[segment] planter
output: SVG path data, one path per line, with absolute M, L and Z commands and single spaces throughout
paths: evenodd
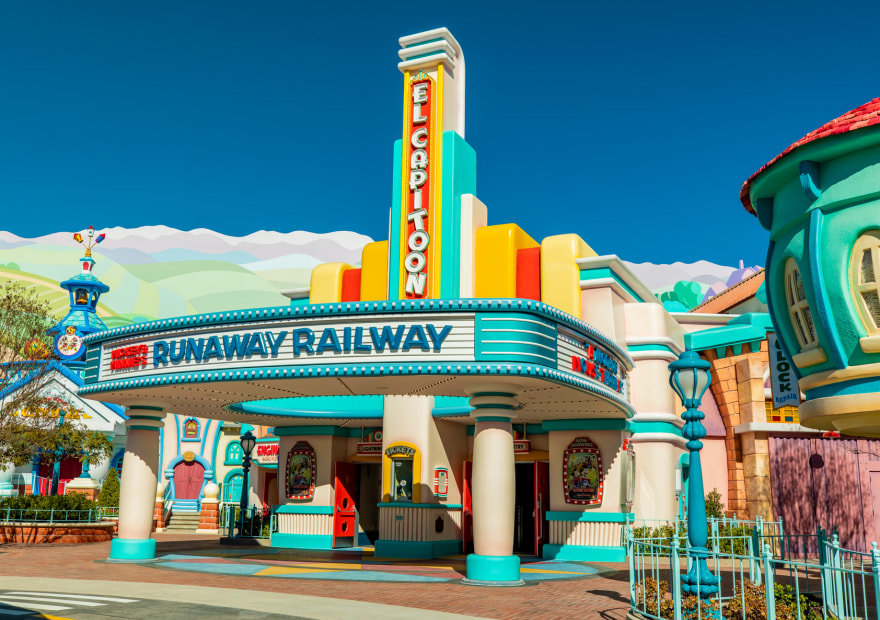
M 116 527 L 115 522 L 83 523 L 72 522 L 68 523 L 23 522 L 19 523 L 0 522 L 0 543 L 26 543 L 37 544 L 52 543 L 73 544 L 111 541 Z

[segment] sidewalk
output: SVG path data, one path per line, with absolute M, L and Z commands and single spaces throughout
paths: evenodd
M 220 545 L 218 537 L 158 534 L 157 562 L 146 564 L 106 564 L 110 543 L 75 545 L 0 545 L 0 585 L 5 589 L 92 594 L 119 594 L 146 599 L 208 605 L 309 618 L 351 618 L 354 613 L 359 620 L 401 618 L 444 619 L 458 617 L 542 619 L 595 618 L 606 620 L 623 620 L 628 609 L 628 572 L 625 564 L 524 564 L 524 575 L 532 576 L 527 586 L 515 588 L 488 588 L 461 585 L 462 559 L 430 561 L 388 561 L 337 553 L 309 552 Z M 243 595 L 242 589 L 257 594 Z

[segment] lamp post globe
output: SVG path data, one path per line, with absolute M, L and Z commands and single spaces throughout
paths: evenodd
M 698 408 L 711 380 L 709 371 L 711 364 L 703 359 L 694 351 L 685 350 L 676 361 L 669 364 L 670 385 L 681 400 L 686 410 L 682 416 L 686 423 L 682 431 L 687 442 L 685 447 L 689 450 L 688 513 L 687 517 L 689 548 L 688 552 L 692 559 L 690 571 L 682 579 L 682 592 L 706 599 L 718 591 L 718 579 L 708 570 L 707 555 L 708 532 L 700 455 L 703 445 L 700 440 L 706 436 L 706 431 L 701 421 L 705 416 Z
M 248 504 L 248 490 L 249 488 L 248 477 L 251 460 L 251 455 L 256 443 L 256 438 L 249 429 L 240 439 L 240 443 L 243 452 L 242 467 L 243 471 L 241 495 L 240 500 L 240 523 L 239 532 L 241 535 L 245 512 Z

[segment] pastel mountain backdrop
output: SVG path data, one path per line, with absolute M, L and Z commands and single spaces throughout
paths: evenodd
M 261 231 L 242 237 L 224 235 L 204 228 L 184 231 L 165 226 L 147 226 L 132 229 L 118 228 L 102 229 L 107 238 L 92 251 L 96 262 L 94 273 L 111 288 L 101 299 L 99 313 L 109 327 L 147 320 L 205 312 L 284 305 L 290 302 L 279 291 L 307 286 L 312 268 L 319 263 L 339 261 L 359 265 L 362 247 L 372 239 L 358 233 L 343 231 L 321 234 L 299 231 L 286 233 Z M 28 239 L 0 230 L 0 282 L 12 279 L 23 281 L 50 303 L 54 313 L 62 317 L 68 308 L 68 293 L 57 284 L 77 274 L 83 249 L 72 240 L 73 232 L 59 232 Z M 690 307 L 697 304 L 710 289 L 716 295 L 732 281 L 742 279 L 743 270 L 701 261 L 691 264 L 626 263 L 653 292 L 672 295 L 676 284 L 682 281 L 696 283 L 687 289 L 691 297 L 700 296 Z

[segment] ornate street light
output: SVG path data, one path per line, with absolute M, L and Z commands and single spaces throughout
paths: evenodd
M 682 589 L 685 594 L 692 594 L 707 599 L 718 590 L 718 580 L 707 568 L 707 551 L 708 533 L 700 454 L 703 445 L 700 440 L 706 436 L 706 431 L 701 421 L 705 416 L 698 408 L 710 381 L 710 363 L 701 359 L 696 352 L 687 350 L 680 355 L 678 360 L 669 364 L 670 376 L 669 383 L 682 402 L 686 410 L 682 417 L 686 422 L 682 432 L 687 441 L 686 447 L 689 451 L 688 510 L 687 521 L 688 525 L 689 553 L 692 558 L 690 571 L 682 577 Z
M 248 480 L 248 476 L 251 460 L 251 455 L 256 443 L 256 439 L 249 429 L 240 439 L 240 444 L 243 451 L 243 458 L 242 462 L 243 476 L 240 503 L 240 513 L 239 536 L 243 535 L 244 516 L 248 503 L 248 491 L 249 487 Z

